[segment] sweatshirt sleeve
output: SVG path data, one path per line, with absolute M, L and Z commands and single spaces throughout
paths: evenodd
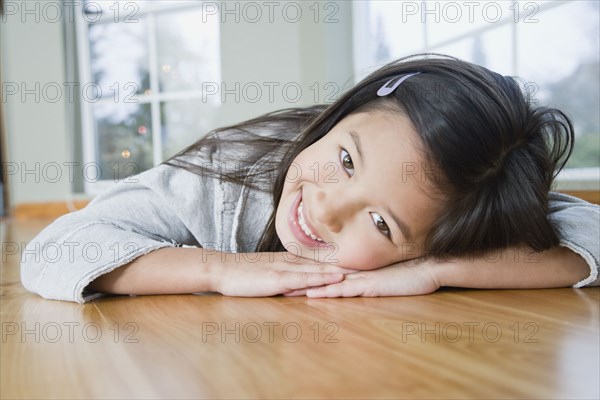
M 581 281 L 572 286 L 576 288 L 587 286 L 600 286 L 600 280 L 598 276 L 598 271 L 600 260 L 600 206 L 595 205 L 575 197 L 564 194 L 553 192 L 549 192 L 550 208 L 550 219 L 554 226 L 560 241 L 560 246 L 566 247 L 575 252 L 585 259 L 589 266 L 590 270 L 589 276 Z
M 160 248 L 186 245 L 199 246 L 202 240 L 211 240 L 201 236 L 213 222 L 211 218 L 214 205 L 212 200 L 210 182 L 205 182 L 203 177 L 169 165 L 162 164 L 147 171 L 119 182 L 92 200 L 85 208 L 58 218 L 28 243 L 21 257 L 21 278 L 23 286 L 28 290 L 49 299 L 73 301 L 82 303 L 102 295 L 85 289 L 91 281 L 147 253 Z

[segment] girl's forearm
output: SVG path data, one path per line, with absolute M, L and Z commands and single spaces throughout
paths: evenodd
M 201 248 L 178 248 L 169 247 L 159 249 L 139 257 L 131 263 L 122 266 L 96 279 L 88 285 L 89 289 L 99 292 L 117 294 L 134 294 L 138 295 L 153 294 L 180 294 L 209 291 L 213 291 L 211 264 L 208 260 L 216 252 L 208 252 Z
M 218 292 L 225 295 L 262 297 L 294 292 L 298 290 L 335 283 L 342 281 L 345 273 L 356 272 L 331 265 L 323 264 L 310 260 L 292 256 L 285 252 L 273 253 L 268 252 L 256 253 L 228 253 L 198 248 L 162 248 L 141 256 L 136 260 L 98 278 L 88 285 L 89 289 L 99 292 L 117 294 L 183 294 L 201 292 Z
M 590 272 L 589 266 L 583 258 L 568 248 L 558 246 L 542 252 L 532 252 L 524 247 L 514 247 L 490 252 L 485 256 L 474 258 L 465 257 L 435 264 L 432 268 L 432 272 L 441 286 L 489 289 L 513 289 L 567 287 L 575 284 L 588 276 Z

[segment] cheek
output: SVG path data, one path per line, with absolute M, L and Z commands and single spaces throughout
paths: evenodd
M 331 174 L 331 170 L 336 160 L 334 156 L 337 152 L 337 148 L 323 138 L 298 154 L 291 164 L 286 175 L 287 182 L 295 182 L 306 181 L 310 182 L 319 181 L 318 177 L 323 173 L 327 173 Z M 320 171 L 323 169 L 329 167 L 330 171 Z
M 355 243 L 350 243 L 346 245 L 341 244 L 338 248 L 330 252 L 330 258 L 337 260 L 337 265 L 347 268 L 359 270 L 370 270 L 379 268 L 390 264 L 395 261 L 390 258 L 389 252 L 384 249 L 380 245 L 365 243 L 358 245 Z
M 326 259 L 320 258 L 321 261 L 335 264 L 347 268 L 359 270 L 372 270 L 400 262 L 420 257 L 422 256 L 421 249 L 417 244 L 409 243 L 404 243 L 399 247 L 395 247 L 392 249 L 386 244 L 367 235 L 359 238 L 353 237 L 354 240 L 340 240 L 338 246 L 334 249 L 328 250 Z
M 359 255 L 353 255 L 347 258 L 343 256 L 343 261 L 341 261 L 339 265 L 345 268 L 353 269 L 358 270 L 372 270 L 377 269 L 388 264 L 376 257 L 363 254 Z

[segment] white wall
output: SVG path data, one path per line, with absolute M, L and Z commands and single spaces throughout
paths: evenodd
M 55 175 L 48 163 L 56 162 L 60 165 L 67 160 L 66 143 L 67 134 L 64 96 L 55 102 L 46 101 L 42 94 L 44 85 L 55 83 L 62 85 L 65 80 L 64 69 L 64 53 L 61 21 L 49 22 L 30 14 L 22 15 L 8 16 L 0 17 L 0 42 L 2 58 L 2 98 L 5 108 L 7 143 L 7 173 L 12 168 L 18 168 L 17 174 L 7 176 L 10 193 L 9 201 L 11 205 L 24 202 L 63 200 L 69 189 L 68 179 L 60 179 L 54 183 L 43 179 L 43 168 L 52 181 Z M 24 89 L 34 92 L 22 98 L 21 93 L 22 84 Z M 23 168 L 34 171 L 38 169 L 40 173 L 21 174 Z M 16 83 L 19 92 L 13 95 L 8 93 Z M 54 92 L 47 91 L 48 98 L 53 101 Z M 25 16 L 25 22 L 20 21 Z M 40 90 L 36 90 L 37 83 Z
M 242 20 L 238 24 L 226 14 L 226 23 L 221 25 L 222 57 L 222 76 L 227 88 L 232 88 L 236 81 L 242 85 L 254 82 L 265 89 L 259 101 L 255 103 L 230 101 L 234 96 L 229 96 L 221 108 L 222 112 L 218 120 L 224 124 L 244 120 L 265 112 L 283 108 L 315 104 L 323 102 L 334 86 L 341 90 L 346 81 L 352 78 L 353 69 L 352 60 L 352 25 L 351 2 L 339 1 L 336 8 L 331 7 L 332 2 L 322 2 L 318 15 L 313 2 L 292 2 L 301 6 L 302 16 L 298 18 L 298 22 L 292 22 L 294 14 L 288 10 L 288 17 L 282 17 L 283 10 L 279 7 L 274 9 L 273 22 L 269 22 L 265 15 L 257 24 Z M 268 82 L 279 84 L 274 89 L 273 101 L 268 97 Z M 300 88 L 302 96 L 295 102 L 295 88 Z M 327 16 L 338 22 L 323 23 Z
M 222 125 L 240 121 L 277 109 L 323 102 L 333 86 L 343 90 L 352 78 L 352 23 L 351 2 L 339 1 L 336 9 L 328 6 L 329 2 L 322 2 L 317 23 L 315 17 L 314 2 L 294 2 L 302 5 L 303 16 L 296 22 L 289 22 L 276 13 L 273 23 L 266 17 L 255 23 L 229 18 L 221 27 L 222 77 L 229 88 L 235 84 L 275 82 L 279 84 L 272 101 L 264 94 L 258 102 L 234 101 L 229 98 L 224 102 L 217 120 Z M 54 183 L 44 179 L 44 175 L 52 179 L 55 172 L 49 163 L 63 164 L 71 161 L 68 125 L 66 117 L 68 106 L 66 95 L 56 102 L 45 101 L 42 95 L 38 103 L 33 95 L 28 95 L 23 103 L 20 94 L 9 95 L 5 107 L 9 166 L 19 166 L 19 172 L 8 177 L 11 205 L 27 202 L 59 201 L 67 199 L 72 189 L 66 176 Z M 34 15 L 25 15 L 25 22 L 20 21 L 24 16 L 20 13 L 0 18 L 0 35 L 4 88 L 10 83 L 25 84 L 27 88 L 34 88 L 37 81 L 41 87 L 52 82 L 65 85 L 65 64 L 62 21 L 50 22 L 40 18 L 36 23 Z M 298 102 L 287 101 L 280 90 L 288 83 L 300 86 L 303 96 Z M 21 175 L 21 163 L 31 170 L 39 165 L 39 174 Z M 326 16 L 330 16 L 331 23 L 323 23 Z M 67 168 L 63 166 L 62 172 L 66 175 Z M 314 88 L 319 87 L 318 95 Z

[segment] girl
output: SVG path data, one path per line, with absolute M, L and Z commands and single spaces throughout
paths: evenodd
M 513 79 L 449 56 L 412 56 L 387 65 L 367 77 L 331 105 L 285 110 L 215 131 L 157 167 L 120 182 L 81 210 L 57 219 L 28 244 L 22 259 L 22 282 L 27 289 L 47 298 L 83 302 L 105 294 L 168 294 L 212 291 L 234 296 L 306 295 L 311 297 L 412 295 L 431 293 L 443 286 L 482 288 L 533 288 L 598 285 L 599 239 L 599 207 L 550 190 L 554 178 L 572 152 L 574 138 L 571 122 L 560 110 L 533 106 Z

